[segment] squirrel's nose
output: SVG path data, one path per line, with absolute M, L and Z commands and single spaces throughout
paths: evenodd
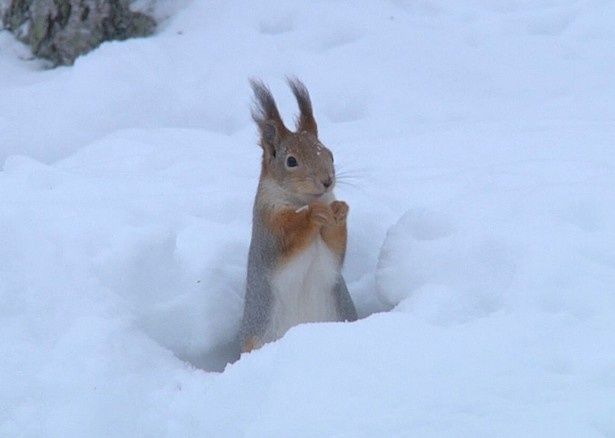
M 322 182 L 325 188 L 326 189 L 327 189 L 331 186 L 332 182 L 332 178 L 330 177 L 327 178 L 322 181 Z

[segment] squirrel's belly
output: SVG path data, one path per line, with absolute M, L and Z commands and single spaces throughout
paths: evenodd
M 287 330 L 296 325 L 307 322 L 314 322 L 337 321 L 339 317 L 333 290 L 340 274 L 340 267 L 336 257 L 319 236 L 312 244 L 274 272 L 271 279 L 273 298 L 273 306 L 267 336 L 268 340 L 274 340 L 280 338 Z

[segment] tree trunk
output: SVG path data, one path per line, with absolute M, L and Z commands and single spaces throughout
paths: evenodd
M 99 46 L 102 42 L 110 40 L 122 40 L 133 37 L 149 36 L 155 29 L 156 24 L 154 19 L 142 13 L 131 11 L 129 6 L 130 0 L 10 0 L 2 17 L 5 28 L 11 31 L 22 41 L 30 46 L 34 55 L 49 60 L 55 65 L 72 65 L 77 57 Z

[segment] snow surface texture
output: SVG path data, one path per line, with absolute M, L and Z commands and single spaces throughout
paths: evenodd
M 615 3 L 606 1 L 423 0 L 382 2 L 259 2 L 250 7 L 235 1 L 166 2 L 157 13 L 170 16 L 153 38 L 105 44 L 70 67 L 44 71 L 7 32 L 0 32 L 0 197 L 0 436 L 469 436 L 606 437 L 615 435 L 615 73 Z M 240 321 L 252 201 L 260 166 L 255 129 L 250 119 L 248 76 L 268 80 L 288 121 L 296 108 L 282 78 L 288 73 L 301 77 L 311 90 L 322 139 L 334 151 L 341 175 L 337 196 L 351 205 L 349 247 L 344 275 L 363 319 L 353 324 L 312 324 L 294 328 L 281 340 L 245 356 L 219 373 L 233 356 L 233 341 Z

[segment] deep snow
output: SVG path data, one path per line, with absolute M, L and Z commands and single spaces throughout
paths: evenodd
M 615 436 L 615 32 L 615 2 L 604 1 L 423 0 L 380 2 L 281 2 L 189 1 L 163 2 L 156 14 L 168 17 L 154 38 L 108 43 L 66 68 L 47 70 L 6 32 L 0 32 L 0 200 L 0 436 L 555 436 Z M 323 142 L 333 150 L 340 175 L 337 196 L 350 204 L 349 249 L 344 273 L 363 320 L 350 324 L 312 324 L 294 328 L 281 340 L 228 365 L 240 319 L 252 202 L 260 165 L 255 129 L 249 117 L 250 92 L 246 78 L 257 76 L 268 81 L 289 124 L 296 108 L 283 79 L 288 73 L 301 77 L 310 89 Z

